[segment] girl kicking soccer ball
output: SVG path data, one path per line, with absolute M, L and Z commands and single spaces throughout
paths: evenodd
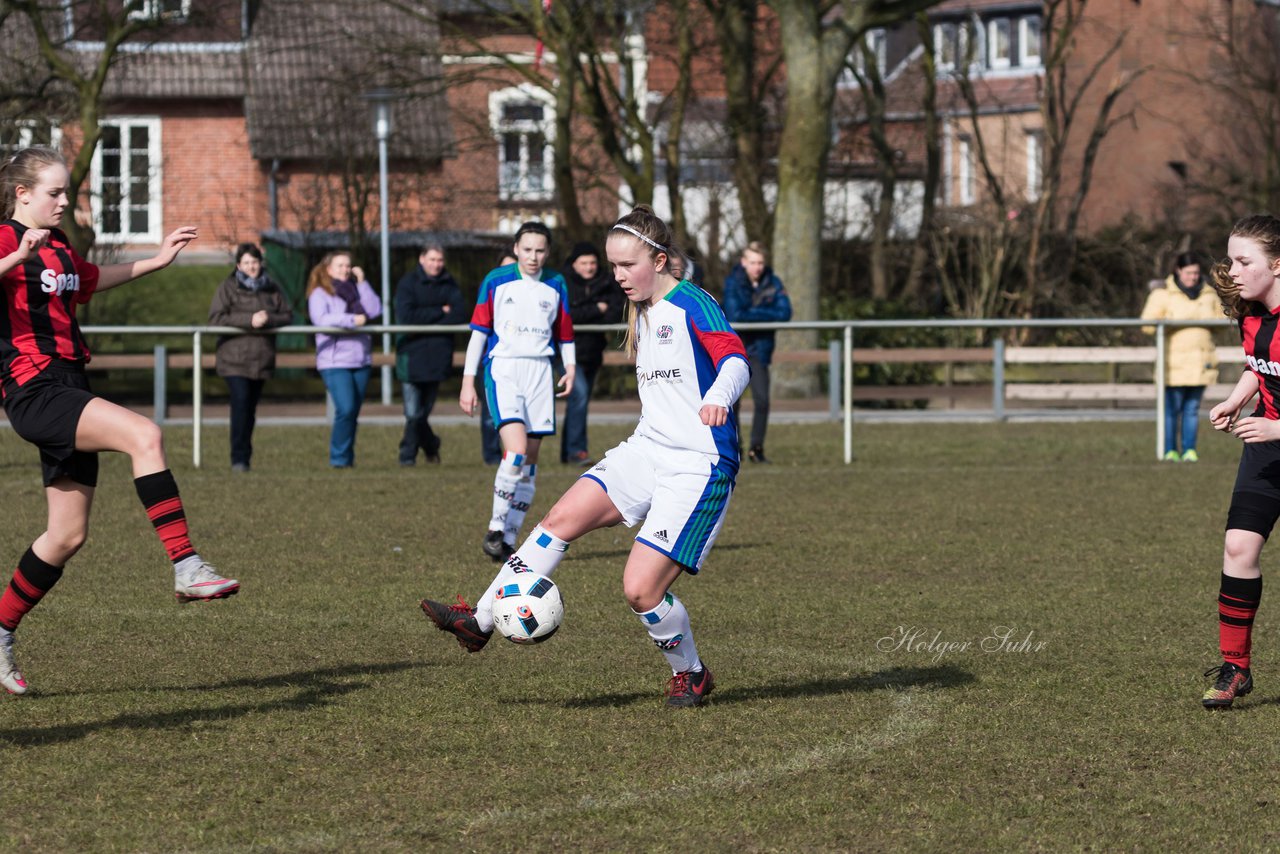
M 667 225 L 644 205 L 620 219 L 608 234 L 605 253 L 628 300 L 626 348 L 635 358 L 642 413 L 636 432 L 575 482 L 504 565 L 473 610 L 460 598 L 453 606 L 423 599 L 420 607 L 439 629 L 451 633 L 468 652 L 481 651 L 493 633 L 492 599 L 497 588 L 528 571 L 550 577 L 572 541 L 597 528 L 642 523 L 624 570 L 622 582 L 624 597 L 672 668 L 666 703 L 674 707 L 699 706 L 714 687 L 712 676 L 698 655 L 685 605 L 669 590 L 681 573 L 697 574 L 721 529 L 739 466 L 737 426 L 730 409 L 750 380 L 745 349 L 711 296 L 681 277 L 685 263 Z
M 68 203 L 69 174 L 62 156 L 52 149 L 28 148 L 0 164 L 0 183 L 5 221 L 0 224 L 0 278 L 5 304 L 0 320 L 0 378 L 7 417 L 18 434 L 39 448 L 48 507 L 48 526 L 21 557 L 9 584 L 0 596 L 0 684 L 11 693 L 24 694 L 30 688 L 13 660 L 14 633 L 25 614 L 41 600 L 61 577 L 65 563 L 84 545 L 98 474 L 98 451 L 120 451 L 131 456 L 135 489 L 174 567 L 176 597 L 180 602 L 223 598 L 239 591 L 239 582 L 218 576 L 192 547 L 179 491 L 166 463 L 160 428 L 150 420 L 91 394 L 85 370 L 90 354 L 74 315 L 77 304 L 86 303 L 94 294 L 168 266 L 197 234 L 195 227 L 180 227 L 165 238 L 157 255 L 146 260 L 100 267 L 82 260 L 57 227 Z
M 1271 216 L 1250 216 L 1235 223 L 1228 244 L 1229 263 L 1221 263 L 1213 270 L 1213 283 L 1230 315 L 1240 326 L 1247 367 L 1229 397 L 1209 412 L 1213 428 L 1232 433 L 1244 443 L 1226 524 L 1223 568 L 1218 599 L 1220 647 L 1224 662 L 1204 675 L 1215 677 L 1215 683 L 1201 698 L 1205 708 L 1227 708 L 1254 688 L 1250 667 L 1251 631 L 1262 593 L 1260 553 L 1280 514 L 1280 340 L 1276 335 L 1280 308 L 1280 221 Z M 1256 394 L 1260 398 L 1251 416 L 1240 417 L 1241 411 Z

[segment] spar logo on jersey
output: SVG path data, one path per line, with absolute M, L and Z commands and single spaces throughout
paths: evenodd
M 1251 354 L 1246 357 L 1249 368 L 1258 373 L 1267 376 L 1276 376 L 1280 377 L 1280 362 L 1272 360 L 1266 361 L 1258 359 Z
M 665 324 L 658 328 L 656 335 L 659 345 L 673 344 L 675 340 L 673 336 L 674 330 L 671 325 Z
M 67 273 L 59 274 L 50 269 L 46 269 L 40 274 L 41 289 L 44 293 L 58 295 L 68 291 L 80 291 L 80 276 L 75 273 Z
M 681 368 L 655 369 L 651 371 L 646 371 L 641 368 L 637 368 L 637 380 L 638 386 L 642 387 L 649 383 L 662 382 L 669 384 L 679 384 L 683 382 Z

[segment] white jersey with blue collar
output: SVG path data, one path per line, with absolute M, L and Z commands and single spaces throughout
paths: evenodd
M 522 358 L 552 357 L 556 351 L 556 346 L 573 342 L 573 328 L 568 309 L 567 287 L 563 278 L 557 273 L 543 269 L 540 282 L 522 276 L 516 264 L 492 270 L 482 283 L 470 324 L 471 328 L 487 335 L 485 358 Z

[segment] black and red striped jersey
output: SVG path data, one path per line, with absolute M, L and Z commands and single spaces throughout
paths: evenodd
M 1276 333 L 1280 318 L 1280 308 L 1275 312 L 1261 311 L 1247 314 L 1239 320 L 1245 357 L 1248 368 L 1254 372 L 1259 381 L 1258 404 L 1252 415 L 1280 421 L 1280 337 Z
M 0 279 L 4 292 L 4 310 L 0 314 L 0 373 L 21 385 L 44 370 L 53 359 L 88 362 L 90 353 L 75 317 L 75 305 L 87 302 L 95 291 L 99 280 L 99 268 L 80 257 L 61 230 L 52 229 L 48 240 L 35 257 L 11 270 Z M 27 227 L 13 219 L 0 223 L 0 259 L 15 251 Z

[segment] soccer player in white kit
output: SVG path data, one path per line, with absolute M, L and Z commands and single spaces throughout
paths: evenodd
M 681 277 L 686 263 L 665 223 L 646 206 L 638 206 L 609 231 L 605 252 L 628 299 L 626 349 L 634 355 L 642 412 L 636 432 L 576 481 L 504 565 L 473 610 L 460 598 L 454 606 L 424 599 L 420 606 L 437 627 L 453 635 L 468 652 L 481 651 L 493 632 L 492 606 L 495 590 L 528 571 L 550 577 L 572 541 L 597 528 L 642 523 L 623 573 L 623 595 L 673 669 L 666 696 L 668 707 L 698 707 L 713 688 L 712 674 L 699 657 L 685 606 L 669 589 L 682 572 L 696 575 L 721 530 L 739 466 L 738 431 L 731 407 L 750 381 L 745 349 L 713 297 Z
M 562 276 L 544 269 L 551 236 L 545 224 L 527 221 L 517 231 L 514 248 L 517 263 L 492 270 L 482 283 L 470 324 L 473 331 L 465 358 L 459 405 L 466 414 L 473 415 L 479 410 L 475 379 L 483 364 L 486 401 L 504 449 L 495 475 L 491 518 L 483 544 L 483 551 L 496 560 L 506 560 L 515 550 L 516 540 L 536 491 L 536 468 L 542 437 L 555 434 L 554 397 L 566 397 L 573 386 L 576 372 L 572 322 L 568 310 L 567 286 Z M 564 390 L 556 395 L 551 362 L 558 347 L 565 370 L 559 384 Z

